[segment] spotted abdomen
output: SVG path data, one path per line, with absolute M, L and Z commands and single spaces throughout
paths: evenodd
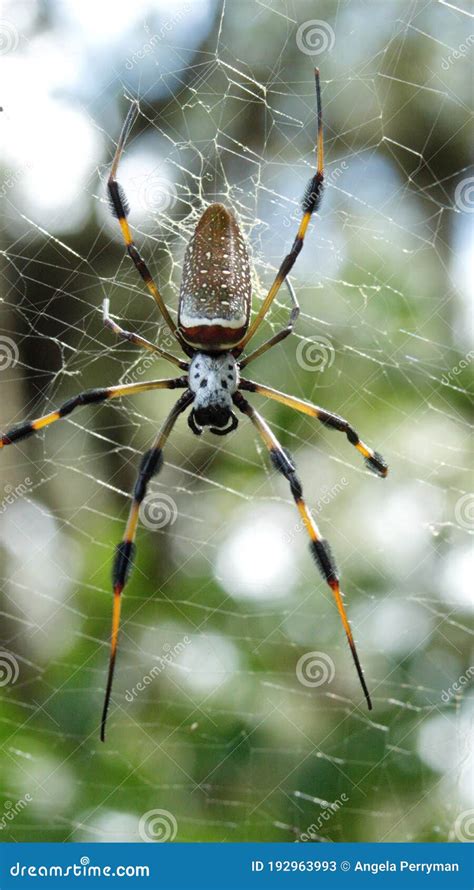
M 246 332 L 248 326 L 251 301 L 250 265 L 246 245 L 234 215 L 221 204 L 211 204 L 201 217 L 186 251 L 180 293 L 178 320 L 179 328 L 184 339 L 193 346 L 208 351 L 220 351 L 236 345 Z

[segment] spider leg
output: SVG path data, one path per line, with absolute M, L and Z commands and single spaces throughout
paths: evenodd
M 317 167 L 316 172 L 309 180 L 302 203 L 302 209 L 303 213 L 297 233 L 290 251 L 283 260 L 273 283 L 258 312 L 245 335 L 237 346 L 237 350 L 242 351 L 249 340 L 253 337 L 268 311 L 283 282 L 291 271 L 302 248 L 309 223 L 313 212 L 317 210 L 320 204 L 322 196 L 324 177 L 323 140 L 321 97 L 319 74 L 319 70 L 315 68 L 315 73 L 317 108 L 317 132 L 316 149 Z
M 285 282 L 291 297 L 292 307 L 287 325 L 281 330 L 274 335 L 267 341 L 244 358 L 239 364 L 240 369 L 246 367 L 249 363 L 262 355 L 275 345 L 283 340 L 292 333 L 294 324 L 295 324 L 300 312 L 300 308 L 296 296 L 293 286 L 288 278 L 285 281 Z
M 382 455 L 361 441 L 358 434 L 346 420 L 338 415 L 312 404 L 250 380 L 241 379 L 239 386 L 243 390 L 256 393 L 267 397 L 318 420 L 325 426 L 345 433 L 348 440 L 363 456 L 367 467 L 378 476 L 385 478 L 388 473 L 388 467 Z
M 369 710 L 372 710 L 372 703 L 365 680 L 342 597 L 340 588 L 338 571 L 329 544 L 321 535 L 303 498 L 302 486 L 296 472 L 295 465 L 284 450 L 265 421 L 238 391 L 233 398 L 235 403 L 242 413 L 246 414 L 255 426 L 269 452 L 273 465 L 287 480 L 300 515 L 310 539 L 311 550 L 317 566 L 319 570 L 332 592 L 346 635 L 359 679 Z
M 144 260 L 141 256 L 134 242 L 127 219 L 129 208 L 124 191 L 117 181 L 116 176 L 120 160 L 129 134 L 138 114 L 139 106 L 135 100 L 131 105 L 123 126 L 117 146 L 107 184 L 111 208 L 119 223 L 128 253 L 141 277 L 152 295 L 165 321 L 173 335 L 178 341 L 186 354 L 191 354 L 189 349 L 183 341 L 174 321 L 170 315 L 159 290 Z
M 123 329 L 112 319 L 109 313 L 110 300 L 106 297 L 103 302 L 103 323 L 118 336 L 142 348 L 155 353 L 161 356 L 180 368 L 184 370 L 188 370 L 189 364 L 137 334 Z
M 112 574 L 113 590 L 114 595 L 110 654 L 106 688 L 101 723 L 100 735 L 101 741 L 105 741 L 106 724 L 111 694 L 116 659 L 121 607 L 121 595 L 129 577 L 133 562 L 135 547 L 134 542 L 138 523 L 140 506 L 146 494 L 148 484 L 153 476 L 159 473 L 163 464 L 162 449 L 179 415 L 190 405 L 195 397 L 188 389 L 180 397 L 166 419 L 157 436 L 152 446 L 142 457 L 134 490 L 132 502 L 122 542 L 116 548 Z
M 185 375 L 184 377 L 149 381 L 88 390 L 81 393 L 67 400 L 57 409 L 37 419 L 20 424 L 7 431 L 0 439 L 0 448 L 17 442 L 24 439 L 47 426 L 67 416 L 76 408 L 83 405 L 102 402 L 111 399 L 157 389 L 165 389 L 186 388 L 188 381 Z

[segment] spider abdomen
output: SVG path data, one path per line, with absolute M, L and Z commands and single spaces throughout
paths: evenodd
M 234 215 L 221 204 L 212 204 L 205 211 L 199 221 L 185 254 L 179 304 L 178 321 L 180 331 L 184 339 L 194 347 L 211 351 L 222 351 L 236 345 L 248 329 L 251 299 L 251 283 L 249 257 L 244 239 Z

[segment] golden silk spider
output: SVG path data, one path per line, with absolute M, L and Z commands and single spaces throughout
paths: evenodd
M 150 481 L 162 468 L 164 446 L 178 417 L 189 408 L 188 423 L 193 433 L 200 436 L 206 426 L 216 435 L 226 435 L 238 426 L 234 407 L 250 419 L 267 448 L 274 468 L 286 478 L 310 541 L 311 550 L 317 566 L 333 594 L 369 710 L 372 705 L 341 594 L 338 571 L 328 543 L 322 536 L 306 504 L 293 460 L 282 447 L 266 422 L 247 400 L 242 393 L 257 393 L 316 419 L 327 427 L 345 433 L 349 441 L 363 456 L 368 467 L 383 478 L 389 470 L 382 456 L 363 443 L 354 429 L 344 418 L 312 404 L 242 377 L 240 372 L 251 362 L 291 334 L 299 312 L 298 302 L 288 276 L 302 248 L 312 214 L 320 206 L 324 177 L 322 114 L 319 72 L 315 70 L 317 112 L 316 171 L 309 181 L 302 203 L 302 216 L 295 239 L 256 315 L 250 322 L 251 298 L 250 264 L 245 242 L 234 214 L 221 204 L 213 203 L 202 213 L 185 254 L 180 291 L 177 324 L 172 318 L 146 264 L 135 245 L 127 219 L 128 207 L 125 195 L 116 178 L 119 162 L 128 136 L 138 113 L 138 102 L 132 102 L 118 142 L 107 185 L 111 208 L 119 223 L 129 256 L 155 300 L 163 319 L 188 360 L 184 360 L 137 335 L 123 329 L 110 318 L 108 300 L 104 301 L 104 323 L 118 336 L 161 356 L 185 372 L 183 376 L 89 390 L 69 399 L 58 409 L 37 419 L 12 428 L 0 438 L 0 447 L 17 442 L 69 414 L 78 406 L 157 389 L 184 389 L 150 447 L 142 456 L 123 539 L 116 549 L 112 575 L 114 596 L 109 667 L 99 736 L 104 742 L 117 650 L 122 594 L 133 563 L 139 509 Z M 283 282 L 287 284 L 292 303 L 290 315 L 286 326 L 253 351 L 241 358 L 243 352 L 266 316 Z

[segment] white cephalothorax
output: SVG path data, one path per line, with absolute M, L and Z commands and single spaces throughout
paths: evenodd
M 239 381 L 237 364 L 233 356 L 229 353 L 218 355 L 211 355 L 198 352 L 193 358 L 189 370 L 189 387 L 195 395 L 194 406 L 196 410 L 213 406 L 226 407 L 232 410 L 232 396 L 237 390 Z
M 197 352 L 193 358 L 189 370 L 189 387 L 195 395 L 193 410 L 193 417 L 198 427 L 210 426 L 220 428 L 225 427 L 231 418 L 233 405 L 232 396 L 237 390 L 239 382 L 238 368 L 235 358 L 229 353 L 214 355 Z

